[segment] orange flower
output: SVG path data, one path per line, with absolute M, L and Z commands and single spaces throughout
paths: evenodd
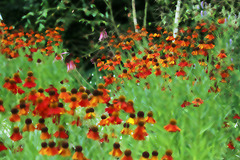
M 94 108 L 87 108 L 86 110 L 86 114 L 84 118 L 85 119 L 92 119 L 96 117 L 94 116 L 96 116 L 94 112 Z
M 55 132 L 54 136 L 57 138 L 64 138 L 64 139 L 68 138 L 68 137 L 67 133 L 66 133 L 63 125 L 59 125 L 58 127 L 58 131 Z
M 110 121 L 108 122 L 115 125 L 117 124 L 121 124 L 122 121 L 119 117 L 119 113 L 114 111 L 111 116 L 112 117 L 110 117 L 106 120 Z
M 124 151 L 124 156 L 120 159 L 123 160 L 133 160 L 132 156 L 131 155 L 131 150 L 127 149 Z
M 225 18 L 219 18 L 218 21 L 219 24 L 223 24 L 226 20 Z
M 71 156 L 71 152 L 69 148 L 68 149 L 69 145 L 68 142 L 64 142 L 66 141 L 62 142 L 62 147 L 59 152 L 59 155 L 63 156 L 61 157 L 66 157 Z
M 179 131 L 180 133 L 181 129 L 175 124 L 177 123 L 175 119 L 171 119 L 170 122 L 171 123 L 165 126 L 164 125 L 164 129 L 168 131 L 169 132 L 174 132 Z
M 130 129 L 129 128 L 130 124 L 129 126 L 129 123 L 124 123 L 123 127 L 125 127 L 121 130 L 121 134 L 126 135 L 131 135 L 132 134 L 132 130 Z
M 146 151 L 142 153 L 142 155 L 139 160 L 149 160 L 149 156 L 150 156 L 148 152 Z
M 133 134 L 134 135 L 132 135 L 135 140 L 145 140 L 145 136 L 149 135 L 148 134 L 145 129 L 144 125 L 144 121 L 139 121 L 138 124 L 138 126 L 135 130 Z
M 161 159 L 162 160 L 173 160 L 172 155 L 172 150 L 167 150 L 165 154 Z
M 48 154 L 46 153 L 47 149 L 47 143 L 46 142 L 42 142 L 41 145 L 42 147 L 40 151 L 39 150 L 39 154 L 44 155 Z
M 120 149 L 120 144 L 117 142 L 116 141 L 113 145 L 113 149 L 110 153 L 109 151 L 109 154 L 115 157 L 121 157 L 122 153 L 123 154 L 121 150 Z
M 193 106 L 195 107 L 199 107 L 199 105 L 203 104 L 203 100 L 200 98 L 195 98 L 194 101 L 191 102 L 196 105 Z
M 127 103 L 127 106 L 124 108 L 122 109 L 127 113 L 135 113 L 134 107 L 133 106 L 134 102 L 131 100 L 130 99 Z
M 10 121 L 13 122 L 19 122 L 20 120 L 20 116 L 18 114 L 18 109 L 17 108 L 13 108 L 12 110 L 11 108 L 11 112 L 12 114 L 9 118 Z
M 40 118 L 38 122 L 40 122 L 36 125 L 36 129 L 39 130 L 40 130 L 45 127 L 44 121 L 45 122 L 44 118 Z
M 156 122 L 153 118 L 153 113 L 154 112 L 150 111 L 145 119 L 146 122 L 148 123 L 155 124 Z
M 89 127 L 89 132 L 87 134 L 87 138 L 95 140 L 99 140 L 100 138 L 98 131 L 98 127 L 94 125 L 94 127 L 93 125 L 90 129 Z
M 168 37 L 167 36 L 166 41 L 172 41 L 176 39 L 173 37 L 173 33 L 171 32 L 169 32 Z
M 82 146 L 76 146 L 75 148 L 75 152 L 72 157 L 73 160 L 90 160 L 86 158 L 82 152 Z
M 52 156 L 57 155 L 59 151 L 58 150 L 56 146 L 55 148 L 56 143 L 54 141 L 50 141 L 48 144 L 49 147 L 47 148 L 45 152 L 47 154 L 45 155 Z
M 90 102 L 88 100 L 88 94 L 86 93 L 82 93 L 81 98 L 82 98 L 79 103 L 80 106 L 82 107 L 86 107 L 90 106 Z
M 153 151 L 152 154 L 152 156 L 150 160 L 158 160 L 158 152 L 157 151 Z
M 66 92 L 66 88 L 64 87 L 63 86 L 60 90 L 61 92 L 58 97 L 60 99 L 67 100 L 65 99 L 70 99 L 70 95 Z
M 106 116 L 107 115 L 102 115 L 101 117 L 101 121 L 97 124 L 101 126 L 109 125 L 109 122 Z
M 35 129 L 34 125 L 32 124 L 32 120 L 29 118 L 28 117 L 25 121 L 25 126 L 24 126 L 22 131 L 24 132 L 28 131 L 29 132 L 33 132 Z
M 26 74 L 28 74 L 28 76 L 25 80 L 25 84 L 24 82 L 23 87 L 32 88 L 36 86 L 36 83 L 33 81 L 36 79 L 33 75 L 33 73 L 34 72 L 30 71 Z
M 221 58 L 222 59 L 227 57 L 226 53 L 225 55 L 225 50 L 223 48 L 220 53 L 219 53 L 217 57 Z
M 44 140 L 52 138 L 51 137 L 51 136 L 48 132 L 48 128 L 47 127 L 43 127 L 41 130 L 42 134 L 41 132 L 40 139 Z
M 19 132 L 19 127 L 14 127 L 13 129 L 13 133 L 10 138 L 14 141 L 18 141 L 22 139 L 23 138 L 21 134 Z

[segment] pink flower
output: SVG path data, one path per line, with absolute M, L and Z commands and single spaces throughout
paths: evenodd
M 68 54 L 68 52 L 64 52 L 60 54 L 57 54 L 53 62 L 57 61 L 58 60 L 64 61 L 63 60 L 63 56 L 61 55 Z
M 104 30 L 106 29 L 102 30 L 100 34 L 99 41 L 101 41 L 107 38 L 108 38 L 107 32 Z
M 73 60 L 72 60 L 68 63 L 66 63 L 67 67 L 67 72 L 71 71 L 72 70 L 76 69 L 76 65 L 75 65 Z

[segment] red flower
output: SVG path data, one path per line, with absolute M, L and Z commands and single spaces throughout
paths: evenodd
M 0 99 L 0 112 L 4 112 L 5 110 L 5 108 L 3 106 L 3 101 L 4 100 Z
M 65 131 L 64 126 L 60 125 L 59 126 L 58 128 L 59 130 L 55 132 L 54 136 L 57 138 L 61 138 L 65 139 L 69 137 L 68 136 Z
M 100 138 L 98 131 L 98 127 L 96 126 L 92 126 L 89 130 L 89 132 L 87 134 L 87 138 L 95 140 L 99 140 Z
M 113 112 L 111 117 L 109 118 L 108 119 L 109 123 L 114 124 L 121 124 L 122 121 L 119 117 L 119 113 L 117 112 Z
M 148 134 L 145 129 L 144 125 L 144 121 L 141 120 L 138 122 L 138 126 L 135 130 L 133 134 L 134 135 L 132 135 L 135 140 L 145 140 L 145 136 L 149 135 Z
M 23 138 L 21 134 L 19 132 L 19 127 L 14 127 L 13 129 L 13 133 L 10 138 L 14 141 L 18 141 L 22 139 Z
M 164 129 L 168 131 L 169 132 L 174 132 L 179 131 L 180 133 L 181 129 L 175 124 L 177 123 L 175 119 L 171 119 L 170 122 L 171 123 L 165 126 L 164 125 Z
M 233 142 L 231 141 L 230 141 L 227 146 L 228 146 L 228 148 L 232 150 L 236 148 L 233 146 Z
M 4 150 L 8 150 L 7 149 L 3 143 L 4 142 L 0 142 L 0 152 Z
M 235 119 L 240 119 L 240 116 L 238 114 L 234 114 L 236 115 L 232 118 Z
M 161 159 L 162 160 L 173 160 L 172 153 L 172 151 L 171 150 L 167 150 L 165 154 Z
M 186 99 L 181 106 L 183 108 L 190 105 L 191 103 L 186 101 Z

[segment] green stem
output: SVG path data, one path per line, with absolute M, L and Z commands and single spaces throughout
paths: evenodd
M 115 31 L 118 37 L 120 36 L 120 34 L 116 25 L 113 14 L 112 6 L 111 1 L 108 2 L 105 0 L 104 1 L 108 7 L 109 8 L 111 21 Z
M 143 25 L 146 29 L 147 17 L 147 12 L 148 4 L 148 0 L 145 0 L 145 4 L 144 15 L 144 20 Z
M 137 24 L 136 11 L 135 4 L 135 0 L 132 0 L 132 6 L 133 20 L 135 32 L 139 32 L 138 31 L 136 28 Z
M 87 84 L 93 89 L 94 89 L 85 79 L 77 70 L 76 71 L 78 74 L 86 84 Z

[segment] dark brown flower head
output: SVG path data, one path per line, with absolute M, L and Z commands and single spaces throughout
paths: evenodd
M 172 154 L 172 149 L 171 151 L 170 149 L 166 151 L 166 155 L 169 156 L 173 155 Z
M 27 74 L 29 77 L 33 76 L 33 72 L 32 71 L 28 71 Z
M 170 32 L 169 31 L 168 36 L 173 36 L 173 34 L 174 33 Z
M 95 125 L 90 128 L 93 132 L 98 132 L 98 127 Z
M 98 90 L 94 90 L 93 92 L 93 96 L 98 96 L 99 95 L 99 91 Z
M 18 109 L 16 108 L 12 108 L 11 111 L 12 114 L 17 114 L 18 113 Z
M 13 132 L 15 133 L 19 133 L 19 126 L 18 128 L 17 126 L 13 128 Z
M 178 122 L 174 119 L 171 119 L 170 122 L 171 125 L 176 125 L 177 123 Z
M 149 153 L 146 151 L 142 153 L 142 157 L 147 158 L 149 158 Z
M 124 151 L 125 156 L 129 157 L 130 155 L 131 157 L 131 150 L 127 149 Z
M 122 95 L 119 97 L 119 101 L 121 102 L 125 102 L 126 97 Z
M 130 113 L 130 118 L 135 118 L 135 114 L 134 113 Z
M 62 148 L 66 149 L 67 147 L 68 149 L 69 145 L 67 141 L 63 141 L 65 142 L 62 142 Z
M 131 105 L 135 104 L 134 103 L 133 100 L 128 100 L 128 102 L 127 103 Z
M 14 73 L 13 77 L 14 76 L 16 78 L 20 77 L 19 73 Z
M 105 84 L 101 83 L 99 84 L 98 85 L 99 90 L 100 89 L 104 89 L 104 85 Z
M 158 152 L 157 151 L 153 151 L 152 154 L 152 156 L 158 156 Z
M 154 116 L 153 115 L 153 112 L 151 111 L 149 112 L 148 112 L 147 116 L 150 117 Z
M 6 77 L 4 78 L 5 82 L 9 82 L 10 78 L 8 77 Z
M 143 118 L 144 116 L 144 112 L 143 111 L 139 111 L 137 114 L 137 115 L 139 118 Z
M 125 128 L 129 128 L 130 127 L 129 123 L 124 123 L 123 126 Z
M 42 148 L 47 148 L 47 143 L 46 142 L 42 142 L 41 144 Z
M 48 145 L 50 148 L 54 148 L 56 144 L 54 141 L 49 141 Z
M 39 93 L 43 93 L 44 91 L 44 89 L 43 88 L 39 88 L 38 91 Z
M 146 54 L 145 57 L 144 55 L 142 59 L 144 60 L 148 59 L 147 58 Z
M 54 90 L 50 90 L 49 93 L 50 96 L 54 96 L 55 95 L 55 91 Z
M 66 92 L 67 91 L 65 87 L 61 87 L 60 91 L 62 92 Z
M 117 149 L 120 148 L 120 144 L 117 142 L 116 141 L 113 145 L 113 148 Z
M 46 127 L 44 127 L 40 130 L 45 133 L 48 132 L 48 128 Z
M 127 73 L 127 69 L 123 69 L 123 73 Z
M 222 48 L 220 52 L 222 53 L 225 53 L 225 50 L 223 49 Z
M 126 63 L 130 63 L 131 62 L 129 58 L 128 60 L 127 58 Z
M 58 128 L 59 131 L 64 131 L 65 129 L 63 125 L 59 125 Z
M 22 109 L 26 108 L 26 104 L 23 103 L 19 105 L 20 107 L 20 109 Z
M 85 92 L 85 88 L 82 86 L 79 88 L 79 92 Z
M 78 99 L 74 96 L 72 96 L 71 99 L 72 102 L 74 102 Z
M 58 103 L 58 107 L 63 108 L 64 107 L 63 103 Z
M 37 59 L 37 63 L 41 63 L 41 59 Z
M 25 124 L 28 125 L 32 124 L 32 120 L 29 118 L 28 117 L 25 121 Z
M 89 112 L 94 112 L 94 108 L 89 108 Z
M 73 88 L 71 91 L 72 94 L 77 94 L 77 92 L 78 92 L 76 88 Z
M 16 83 L 14 79 L 10 79 L 9 82 L 11 84 L 15 84 Z
M 101 118 L 102 119 L 106 119 L 107 118 L 106 115 L 102 115 Z
M 40 118 L 38 122 L 42 124 L 44 124 L 45 121 L 44 118 Z
M 3 105 L 3 101 L 4 100 L 0 99 L 0 105 Z
M 75 149 L 76 152 L 82 152 L 82 146 L 76 146 Z

